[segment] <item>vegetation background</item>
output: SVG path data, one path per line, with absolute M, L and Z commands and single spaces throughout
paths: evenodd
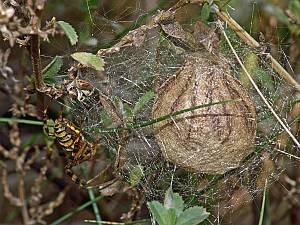
M 31 5 L 35 12 L 36 19 L 44 26 L 49 25 L 47 32 L 40 35 L 41 41 L 40 47 L 42 68 L 46 67 L 56 56 L 63 56 L 65 60 L 63 69 L 68 69 L 73 62 L 70 55 L 74 52 L 81 51 L 95 53 L 101 48 L 105 48 L 113 45 L 130 31 L 148 22 L 151 17 L 160 9 L 166 9 L 174 5 L 177 1 L 166 0 L 80 0 L 24 1 L 13 0 L 9 1 L 0 1 L 0 30 L 2 34 L 8 34 L 8 38 L 0 37 L 0 118 L 20 117 L 38 121 L 36 109 L 38 99 L 33 94 L 29 100 L 23 88 L 28 88 L 33 73 L 32 62 L 29 40 L 30 32 L 24 31 L 18 34 L 10 31 L 18 31 L 7 19 L 10 12 L 5 7 L 11 5 L 16 7 L 15 16 L 22 20 L 22 24 L 29 24 L 34 31 L 34 22 L 29 21 L 31 17 L 26 10 L 22 11 L 22 7 Z M 130 210 L 132 194 L 124 193 L 119 193 L 111 197 L 102 197 L 96 192 L 92 193 L 79 188 L 63 175 L 63 163 L 59 161 L 52 163 L 43 170 L 43 161 L 41 156 L 45 156 L 45 148 L 46 144 L 42 127 L 28 124 L 17 124 L 0 123 L 0 169 L 2 182 L 0 188 L 0 224 L 84 224 L 83 220 L 98 219 L 116 222 Z M 226 7 L 232 17 L 257 40 L 265 43 L 274 57 L 300 82 L 300 0 L 243 0 L 221 1 Z M 280 177 L 278 181 L 271 185 L 264 196 L 266 199 L 264 224 L 293 225 L 300 225 L 300 166 L 299 161 L 295 160 Z M 230 215 L 230 224 L 258 224 L 261 207 L 262 194 Z M 76 45 L 70 45 L 69 41 L 61 30 L 52 30 L 50 21 L 54 16 L 57 21 L 65 21 L 72 25 L 77 32 L 79 40 Z M 200 18 L 200 8 L 196 7 L 193 12 L 180 15 L 182 20 L 190 21 Z M 145 203 L 134 220 L 150 218 L 149 212 Z M 295 124 L 292 129 L 299 141 L 300 125 Z M 294 116 L 300 115 L 300 107 L 298 103 L 294 112 Z M 54 115 L 59 111 L 54 106 L 50 115 Z M 300 98 L 300 93 L 294 92 L 295 98 Z M 40 5 L 41 9 L 36 9 L 34 5 Z M 91 204 L 96 197 L 97 203 Z M 99 212 L 94 209 L 97 204 Z M 6 186 L 10 187 L 10 193 Z M 17 42 L 15 36 L 19 38 Z

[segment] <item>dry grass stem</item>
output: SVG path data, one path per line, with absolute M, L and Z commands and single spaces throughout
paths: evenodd
M 262 93 L 256 84 L 252 77 L 249 73 L 239 57 L 232 45 L 224 29 L 221 21 L 219 21 L 218 24 L 219 28 L 220 26 L 221 31 L 225 38 L 227 42 L 230 47 L 231 51 L 232 51 L 241 67 L 249 79 L 251 83 L 263 101 L 270 111 L 274 116 L 283 128 L 294 142 L 298 149 L 300 149 L 300 144 L 296 138 L 291 132 L 290 130 L 280 118 L 274 110 L 268 101 Z
M 229 14 L 223 11 L 217 11 L 216 14 L 225 22 L 226 22 L 233 31 L 248 45 L 253 48 L 257 49 L 261 47 L 261 45 L 250 35 L 232 18 L 229 15 Z M 296 80 L 283 68 L 277 60 L 273 58 L 272 54 L 267 53 L 267 56 L 264 52 L 264 54 L 268 60 L 269 59 L 271 65 L 274 70 L 290 84 L 299 92 L 300 92 L 300 86 Z

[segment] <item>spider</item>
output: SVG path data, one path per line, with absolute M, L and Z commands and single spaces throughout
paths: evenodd
M 93 159 L 97 151 L 100 141 L 91 142 L 85 139 L 83 132 L 73 123 L 69 120 L 63 116 L 62 111 L 60 112 L 58 117 L 54 121 L 51 119 L 46 119 L 47 112 L 48 108 L 46 108 L 44 112 L 44 125 L 43 127 L 45 132 L 49 137 L 53 138 L 59 147 L 59 155 L 63 157 L 66 161 L 64 168 L 65 173 L 70 177 L 73 182 L 77 184 L 82 188 L 89 188 L 96 187 L 100 190 L 110 186 L 118 181 L 117 170 L 121 167 L 120 159 L 121 161 L 120 154 L 121 148 L 119 147 L 116 157 L 114 166 L 110 164 L 106 167 L 98 174 L 92 178 L 87 181 L 83 178 L 79 178 L 72 170 L 72 168 L 86 161 Z M 92 183 L 99 177 L 107 171 L 109 171 L 112 170 L 112 175 L 115 177 L 99 185 L 89 185 Z M 51 159 L 52 152 L 49 147 L 47 155 L 48 160 L 52 160 Z
M 51 120 L 44 119 L 44 130 L 48 135 L 48 136 L 53 138 L 60 148 L 61 149 L 60 154 L 65 158 L 67 162 L 64 168 L 67 175 L 71 177 L 72 181 L 81 186 L 79 187 L 86 187 L 87 183 L 84 179 L 79 178 L 72 170 L 72 167 L 76 166 L 80 164 L 85 161 L 92 159 L 96 153 L 97 145 L 99 144 L 99 140 L 93 143 L 86 140 L 83 135 L 81 130 L 77 128 L 72 122 L 67 119 L 63 117 L 61 112 L 59 116 L 55 121 Z M 48 153 L 48 158 L 50 158 L 52 153 Z M 47 112 L 47 108 L 43 114 L 46 115 Z

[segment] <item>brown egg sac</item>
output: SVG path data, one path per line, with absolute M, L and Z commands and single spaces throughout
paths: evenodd
M 200 52 L 187 55 L 185 64 L 178 72 L 175 76 L 166 81 L 159 90 L 153 108 L 152 115 L 154 119 L 180 110 L 206 104 L 228 100 L 239 100 L 222 104 L 218 104 L 181 114 L 171 119 L 154 124 L 155 137 L 165 158 L 176 165 L 189 171 L 199 172 L 213 174 L 222 174 L 232 169 L 237 168 L 246 156 L 253 152 L 256 133 L 256 115 L 255 106 L 247 91 L 235 77 L 231 73 L 229 66 L 223 58 L 214 55 L 208 52 Z

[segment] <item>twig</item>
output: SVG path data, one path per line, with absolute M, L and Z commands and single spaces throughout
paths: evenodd
M 44 6 L 43 0 L 41 1 L 36 1 L 34 6 L 32 1 L 31 0 L 27 0 L 27 7 L 29 11 L 31 14 L 31 25 L 34 33 L 31 35 L 30 42 L 30 49 L 32 65 L 33 69 L 33 73 L 35 80 L 35 86 L 37 94 L 37 112 L 39 117 L 43 117 L 44 105 L 44 94 L 42 93 L 45 87 L 44 81 L 43 80 L 41 64 L 40 49 L 40 39 L 38 31 L 40 30 L 41 24 L 41 20 L 40 18 L 42 10 Z
M 33 217 L 35 221 L 42 224 L 46 224 L 43 218 L 53 213 L 54 209 L 61 205 L 62 205 L 63 202 L 67 192 L 68 188 L 66 188 L 61 192 L 60 192 L 56 198 L 52 201 L 49 202 L 42 205 L 38 205 L 30 208 L 30 212 L 32 219 Z
M 300 144 L 293 134 L 291 132 L 289 129 L 280 118 L 276 113 L 270 104 L 264 96 L 256 84 L 252 77 L 247 70 L 241 60 L 237 54 L 230 41 L 221 23 L 221 21 L 219 21 L 219 26 L 221 30 L 221 31 L 225 38 L 231 50 L 235 56 L 238 62 L 250 81 L 257 92 L 262 99 L 264 103 L 280 124 L 283 128 L 288 134 L 296 145 L 299 150 L 300 148 Z
M 8 179 L 7 171 L 6 168 L 2 168 L 2 175 L 1 179 L 4 195 L 5 198 L 8 199 L 9 203 L 15 206 L 22 207 L 23 203 L 20 198 L 14 196 L 11 192 L 9 188 Z
M 31 36 L 30 44 L 31 58 L 32 62 L 33 72 L 35 79 L 35 84 L 36 88 L 38 91 L 42 91 L 45 85 L 43 81 L 41 65 L 40 50 L 40 40 L 38 34 L 34 34 L 32 35 Z
M 35 79 L 35 86 L 37 93 L 37 108 L 38 116 L 42 117 L 43 116 L 44 106 L 44 94 L 41 92 L 43 91 L 45 86 L 42 75 L 41 63 L 40 54 L 40 40 L 38 34 L 33 34 L 31 37 L 30 43 L 31 58 L 33 70 L 33 74 Z
M 216 14 L 225 22 L 226 22 L 233 31 L 248 45 L 253 48 L 258 48 L 262 46 L 250 35 L 233 19 L 226 12 L 222 11 L 216 10 Z M 299 92 L 300 92 L 300 86 L 296 80 L 279 64 L 277 60 L 273 58 L 271 54 L 268 53 L 266 58 L 269 59 L 271 65 L 274 70 L 289 83 Z

